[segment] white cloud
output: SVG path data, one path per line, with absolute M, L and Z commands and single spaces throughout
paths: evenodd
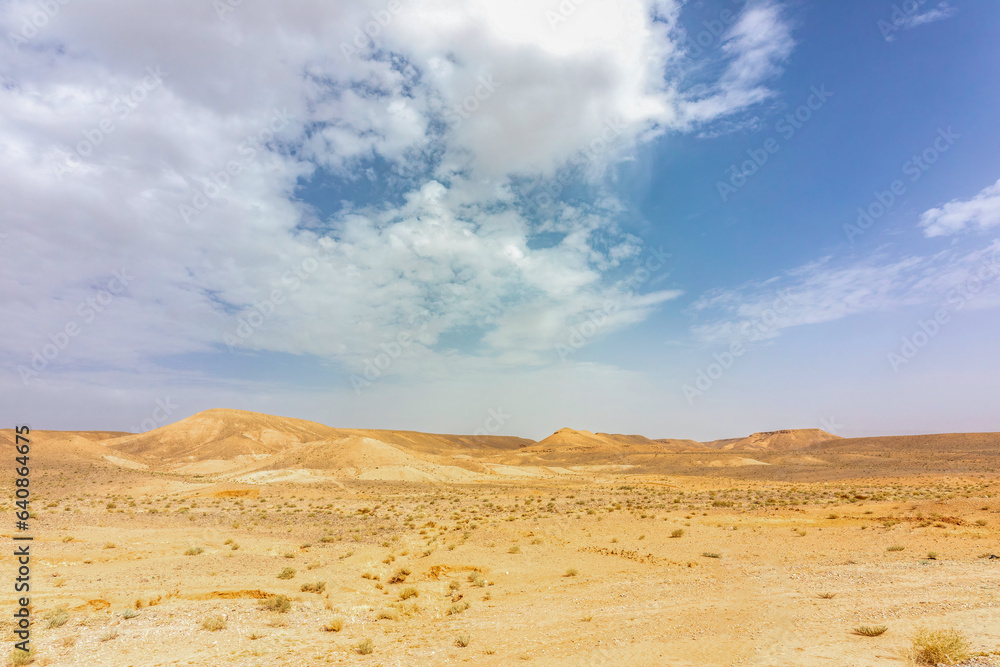
M 957 13 L 957 9 L 951 6 L 946 2 L 940 2 L 937 6 L 924 12 L 910 15 L 905 17 L 902 22 L 903 26 L 907 29 L 911 29 L 918 26 L 947 19 L 953 16 Z
M 895 32 L 902 28 L 908 30 L 924 25 L 948 19 L 957 13 L 957 9 L 946 2 L 940 2 L 935 6 L 922 12 L 919 11 L 921 5 L 925 4 L 926 0 L 921 0 L 917 2 L 910 2 L 892 6 L 893 10 L 889 21 L 880 20 L 878 26 L 886 41 L 891 42 L 895 40 Z
M 925 257 L 915 256 L 892 260 L 880 255 L 859 261 L 838 263 L 829 257 L 807 264 L 764 281 L 749 283 L 734 289 L 711 290 L 696 301 L 692 308 L 702 322 L 691 328 L 698 340 L 710 344 L 773 339 L 786 328 L 830 322 L 854 315 L 895 311 L 908 306 L 925 305 L 930 308 L 959 304 L 963 307 L 984 308 L 1000 306 L 1000 240 L 985 247 L 970 251 L 951 250 Z
M 710 93 L 699 99 L 686 99 L 680 103 L 682 120 L 689 123 L 705 122 L 726 116 L 735 108 L 744 108 L 767 99 L 775 94 L 764 84 L 781 72 L 782 66 L 792 52 L 794 45 L 789 24 L 783 19 L 780 6 L 773 2 L 751 3 L 724 36 L 722 48 L 729 58 L 725 71 L 717 83 L 709 88 Z
M 612 284 L 643 253 L 640 241 L 617 226 L 620 209 L 597 177 L 644 141 L 738 112 L 771 94 L 764 86 L 792 49 L 787 28 L 774 4 L 752 4 L 725 38 L 726 70 L 701 98 L 666 75 L 679 61 L 676 1 L 585 3 L 554 26 L 546 14 L 560 4 L 493 0 L 462 6 L 440 0 L 408 0 L 370 40 L 362 35 L 389 2 L 241 4 L 220 19 L 210 3 L 182 0 L 163 7 L 120 2 L 69 3 L 0 62 L 0 168 L 6 244 L 22 249 L 0 268 L 7 290 L 0 302 L 3 319 L 24 323 L 5 336 L 0 354 L 13 365 L 22 364 L 68 323 L 82 326 L 51 366 L 135 368 L 166 355 L 216 350 L 251 312 L 280 289 L 282 301 L 240 346 L 251 350 L 317 355 L 356 367 L 382 343 L 422 322 L 410 360 L 393 368 L 432 369 L 445 356 L 471 368 L 546 363 L 545 355 L 572 325 L 610 298 L 620 305 L 601 335 L 639 321 L 680 292 L 625 293 Z M 348 204 L 327 221 L 296 198 L 298 184 L 321 169 L 339 178 L 371 181 L 388 192 L 384 199 Z M 595 194 L 590 204 L 545 206 L 540 219 L 526 211 L 514 177 L 548 182 L 572 161 Z M 81 305 L 101 294 L 113 271 L 124 269 L 135 277 L 92 321 L 82 322 Z M 37 4 L 18 0 L 0 8 L 1 32 L 18 32 Z M 162 83 L 136 93 L 149 68 L 162 70 Z M 311 270 L 305 271 L 324 242 L 330 248 Z M 534 242 L 542 232 L 556 239 L 545 248 Z
M 970 200 L 953 200 L 938 208 L 929 209 L 921 215 L 919 223 L 924 230 L 924 234 L 929 237 L 955 234 L 971 226 L 977 226 L 982 230 L 1000 224 L 1000 179 L 996 183 L 983 189 Z

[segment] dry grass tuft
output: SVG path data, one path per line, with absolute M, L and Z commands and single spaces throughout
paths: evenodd
M 273 611 L 283 613 L 287 613 L 291 608 L 291 602 L 285 595 L 272 595 L 260 601 L 259 608 L 264 611 Z
M 223 617 L 217 616 L 209 616 L 204 619 L 201 624 L 201 629 L 214 632 L 224 630 L 227 626 L 227 622 Z
M 390 584 L 401 583 L 405 581 L 407 577 L 411 574 L 411 570 L 405 567 L 401 567 L 389 578 L 388 583 Z
M 951 664 L 964 661 L 971 656 L 971 647 L 967 638 L 955 629 L 930 631 L 921 627 L 915 634 L 912 641 L 912 657 L 918 664 L 935 665 L 942 663 Z
M 302 592 L 321 593 L 325 590 L 326 584 L 325 580 L 313 583 L 305 583 L 301 585 L 300 590 Z
M 883 634 L 888 630 L 887 626 L 883 625 L 871 626 L 863 625 L 854 629 L 854 633 L 862 636 L 873 637 L 879 636 Z

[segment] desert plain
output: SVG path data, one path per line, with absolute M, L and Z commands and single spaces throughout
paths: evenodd
M 843 439 L 817 429 L 790 429 L 707 443 L 563 429 L 540 441 L 504 436 L 467 436 L 334 428 L 313 422 L 234 410 L 210 410 L 145 433 L 32 431 L 32 657 L 6 651 L 5 659 L 23 664 L 128 666 L 165 665 L 547 665 L 557 666 L 748 665 L 860 666 L 921 664 L 912 639 L 919 632 L 955 631 L 969 642 L 958 665 L 1000 665 L 1000 432 Z M 14 431 L 0 432 L 10 463 L 3 472 L 4 506 L 14 515 Z M 14 593 L 4 596 L 3 634 L 12 638 Z M 16 562 L 11 547 L 0 558 L 11 581 Z M 9 542 L 15 533 L 12 517 L 2 532 Z

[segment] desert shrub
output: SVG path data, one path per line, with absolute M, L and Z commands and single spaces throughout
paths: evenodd
M 518 545 L 514 545 L 509 548 L 508 553 L 513 554 L 518 554 L 520 553 L 520 549 Z
M 389 579 L 388 583 L 392 584 L 404 582 L 411 573 L 410 568 L 402 567 L 397 569 Z
M 285 595 L 272 595 L 260 601 L 259 608 L 264 611 L 274 611 L 282 613 L 288 612 L 291 608 L 291 602 Z
M 567 569 L 564 576 L 568 577 L 572 577 L 577 576 L 578 572 L 579 571 L 575 568 L 571 568 Z
M 455 643 L 459 647 L 466 647 L 470 644 L 471 639 L 469 634 L 461 634 L 456 637 Z
M 902 551 L 906 548 L 905 547 L 900 545 L 892 545 L 894 546 L 889 546 L 887 549 L 888 552 L 895 552 Z
M 313 583 L 306 583 L 302 584 L 300 588 L 301 592 L 321 593 L 325 590 L 326 582 L 324 581 L 320 581 Z
M 854 629 L 854 632 L 859 635 L 871 637 L 875 637 L 884 634 L 887 630 L 887 626 L 883 625 L 871 626 L 863 625 Z
M 411 597 L 418 597 L 419 593 L 416 587 L 412 586 L 407 586 L 400 592 L 399 596 L 400 600 L 405 600 Z
M 294 577 L 296 573 L 296 568 L 287 567 L 282 570 L 282 572 L 277 575 L 279 579 L 290 579 Z
M 129 619 L 137 617 L 140 614 L 136 610 L 132 609 L 127 609 L 123 611 L 122 616 L 123 619 Z
M 220 631 L 226 628 L 227 626 L 226 620 L 220 616 L 209 616 L 204 619 L 201 624 L 201 629 L 209 631 Z
M 388 608 L 384 608 L 376 611 L 376 620 L 381 620 L 385 619 L 389 620 L 398 621 L 399 619 L 399 613 L 396 609 Z
M 913 659 L 919 664 L 934 665 L 941 663 L 951 664 L 963 661 L 970 657 L 971 653 L 970 643 L 964 635 L 954 629 L 930 631 L 922 628 L 915 633 L 912 642 Z
M 372 653 L 374 649 L 374 645 L 371 639 L 366 639 L 359 643 L 355 647 L 355 651 L 360 654 L 364 655 L 368 655 Z
M 832 599 L 835 597 L 836 593 L 828 592 L 823 592 L 825 593 L 820 593 L 819 592 L 818 597 L 822 599 Z
M 20 649 L 16 649 L 12 652 L 11 659 L 11 664 L 17 667 L 30 664 L 34 660 L 35 654 L 33 647 L 30 651 L 24 651 Z
M 722 554 L 715 552 L 704 552 L 703 551 L 702 556 L 709 558 L 715 558 L 717 559 L 722 557 Z
M 455 615 L 460 613 L 464 611 L 470 607 L 470 603 L 466 602 L 460 603 L 455 603 L 451 605 L 447 611 L 448 615 Z
M 334 617 L 330 622 L 324 625 L 324 630 L 330 632 L 339 632 L 343 629 L 344 622 L 342 617 Z
M 204 549 L 199 546 L 194 546 L 196 547 L 191 547 L 187 549 L 183 554 L 189 556 L 197 555 L 203 553 Z
M 684 534 L 684 530 L 680 528 L 679 528 L 672 531 L 670 537 L 673 538 L 679 538 L 683 536 Z
M 66 623 L 69 617 L 68 612 L 64 607 L 57 607 L 57 608 L 47 613 L 43 618 L 48 621 L 47 628 L 51 629 L 60 627 Z

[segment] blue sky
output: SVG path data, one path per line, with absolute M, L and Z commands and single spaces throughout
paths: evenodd
M 997 130 L 1000 6 L 988 1 L 819 3 L 768 0 L 442 3 L 428 0 L 258 5 L 222 1 L 151 8 L 113 2 L 45 8 L 34 2 L 7 2 L 0 16 L 10 55 L 0 61 L 5 113 L 0 121 L 0 174 L 3 178 L 4 315 L 2 395 L 9 419 L 42 428 L 144 430 L 216 406 L 306 418 L 337 426 L 473 433 L 505 415 L 496 433 L 541 438 L 561 427 L 709 440 L 780 428 L 825 428 L 842 436 L 996 430 L 1000 269 L 1000 134 Z

